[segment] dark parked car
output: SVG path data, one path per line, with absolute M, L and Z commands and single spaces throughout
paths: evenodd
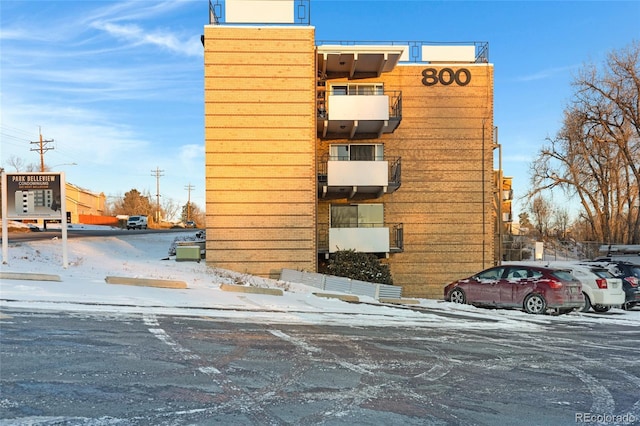
M 537 314 L 543 314 L 549 309 L 553 309 L 560 314 L 567 313 L 584 306 L 584 299 L 580 281 L 574 278 L 568 270 L 527 265 L 505 265 L 489 268 L 470 277 L 455 281 L 447 285 L 444 290 L 444 297 L 446 301 L 483 306 L 513 308 L 522 309 L 528 313 Z
M 625 303 L 622 305 L 623 309 L 627 310 L 632 308 L 637 305 L 640 305 L 640 265 L 631 262 L 625 261 L 614 260 L 606 258 L 603 258 L 588 262 L 606 268 L 616 277 L 622 279 L 623 289 L 625 293 Z
M 186 228 L 196 228 L 196 223 L 193 221 L 187 221 L 185 225 Z

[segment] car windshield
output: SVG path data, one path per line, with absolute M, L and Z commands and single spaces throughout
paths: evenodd
M 568 270 L 554 270 L 551 275 L 556 278 L 565 281 L 570 281 L 574 280 L 572 273 Z

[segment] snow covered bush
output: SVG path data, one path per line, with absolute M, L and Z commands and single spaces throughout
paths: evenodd
M 376 256 L 372 254 L 357 252 L 353 250 L 339 250 L 331 256 L 328 262 L 322 269 L 321 273 L 375 283 L 392 285 L 393 281 L 388 264 L 382 264 Z

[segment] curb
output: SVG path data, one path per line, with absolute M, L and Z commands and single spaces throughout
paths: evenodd
M 420 304 L 420 301 L 415 299 L 397 298 L 380 298 L 379 301 L 380 303 L 397 304 Z
M 220 290 L 225 291 L 245 293 L 263 294 L 268 295 L 283 296 L 283 290 L 275 288 L 265 288 L 248 286 L 228 284 L 220 284 Z
M 356 303 L 360 301 L 358 297 L 359 296 L 349 295 L 336 294 L 326 293 L 311 293 L 315 296 L 325 298 L 332 298 L 341 300 L 347 302 L 356 302 Z
M 26 273 L 4 272 L 0 272 L 0 279 L 17 280 L 47 281 L 55 281 L 59 282 L 63 280 L 57 275 L 34 273 Z
M 186 289 L 187 285 L 185 281 L 169 280 L 148 279 L 142 278 L 132 278 L 112 276 L 107 276 L 105 279 L 106 283 L 111 284 L 154 287 L 163 288 Z

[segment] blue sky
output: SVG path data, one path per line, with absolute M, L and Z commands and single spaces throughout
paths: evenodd
M 57 171 L 65 170 L 69 182 L 110 197 L 120 197 L 133 188 L 156 197 L 155 169 L 161 169 L 160 194 L 182 206 L 188 199 L 187 185 L 192 185 L 191 200 L 204 210 L 203 50 L 199 39 L 208 20 L 208 0 L 66 1 L 22 1 L 0 0 L 0 115 L 1 166 L 13 172 L 7 161 L 13 156 L 39 165 L 39 156 L 30 141 L 38 141 L 40 128 L 45 139 L 55 139 L 44 160 Z M 520 197 L 529 189 L 529 165 L 547 137 L 553 137 L 560 128 L 565 106 L 571 100 L 571 80 L 585 63 L 603 64 L 607 54 L 640 39 L 640 1 L 338 1 L 311 0 L 311 24 L 316 27 L 316 39 L 328 41 L 412 41 L 439 42 L 488 41 L 490 60 L 495 66 L 495 124 L 499 130 L 505 175 L 514 177 L 515 197 Z M 567 202 L 557 193 L 553 202 L 562 206 Z M 522 202 L 516 202 L 515 214 L 523 210 Z

